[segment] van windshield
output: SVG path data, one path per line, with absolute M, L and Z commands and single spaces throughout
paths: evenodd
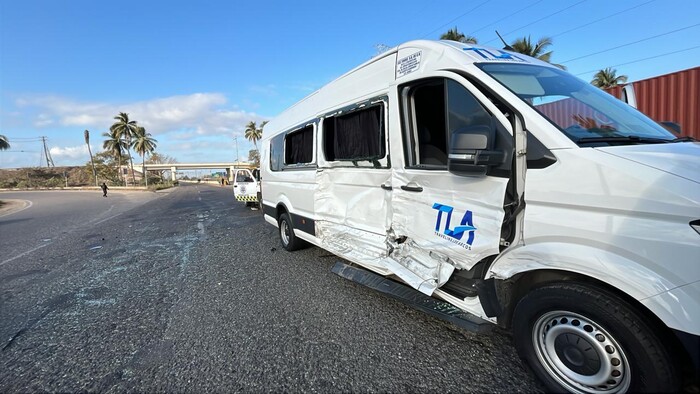
M 517 95 L 540 113 L 572 140 L 580 146 L 590 146 L 668 142 L 675 139 L 674 135 L 638 111 L 607 93 L 559 69 L 534 65 L 481 63 L 477 66 Z

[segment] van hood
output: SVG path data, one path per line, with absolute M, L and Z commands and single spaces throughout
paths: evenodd
M 595 148 L 603 152 L 672 174 L 700 184 L 700 142 L 680 142 L 678 143 L 670 143 L 622 146 Z

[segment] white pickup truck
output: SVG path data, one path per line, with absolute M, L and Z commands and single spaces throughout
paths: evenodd
M 245 202 L 246 206 L 250 206 L 254 208 L 259 208 L 259 198 L 261 190 L 260 187 L 260 173 L 259 169 L 237 169 L 234 170 L 233 183 L 233 190 L 236 201 Z

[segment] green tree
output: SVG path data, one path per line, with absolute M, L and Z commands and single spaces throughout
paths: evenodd
M 449 40 L 456 41 L 469 44 L 477 44 L 477 38 L 472 36 L 466 35 L 458 31 L 457 27 L 448 30 L 445 34 L 444 32 L 440 37 L 441 40 Z
M 134 150 L 142 156 L 142 164 L 143 176 L 145 180 L 145 185 L 148 186 L 148 182 L 147 173 L 145 169 L 145 153 L 151 153 L 155 150 L 157 141 L 152 137 L 150 133 L 146 132 L 145 127 L 138 127 L 134 135 L 135 138 L 133 142 L 133 146 Z
M 552 39 L 548 37 L 541 37 L 534 45 L 531 41 L 531 36 L 518 38 L 511 44 L 512 50 L 519 53 L 542 60 L 562 69 L 566 69 L 565 66 L 553 63 L 551 61 L 553 51 L 546 51 L 553 43 Z
M 115 167 L 116 160 L 113 154 L 107 150 L 94 155 L 93 160 L 98 178 L 110 183 L 111 184 L 117 184 L 120 182 L 119 173 Z M 85 164 L 84 171 L 88 178 L 91 174 L 91 162 Z
M 135 185 L 135 180 L 133 172 L 133 161 L 130 152 L 131 144 L 138 126 L 137 121 L 129 119 L 128 113 L 121 112 L 113 118 L 117 121 L 110 127 L 110 131 L 113 131 L 117 137 L 125 142 L 126 150 L 129 159 L 132 177 L 132 181 Z
M 258 150 L 257 145 L 257 141 L 261 139 L 263 131 L 264 126 L 269 122 L 267 121 L 262 122 L 259 128 L 257 126 L 255 121 L 250 121 L 246 126 L 244 137 L 250 141 L 254 143 L 256 151 Z
M 90 158 L 92 164 L 93 174 L 96 187 L 97 185 L 98 187 L 97 173 L 95 167 L 94 161 L 89 141 L 89 131 L 86 129 L 84 132 L 84 138 L 89 152 Z
M 248 160 L 252 163 L 259 167 L 260 165 L 260 155 L 258 150 L 256 149 L 251 149 L 253 150 L 249 150 Z
M 617 70 L 609 67 L 599 71 L 595 74 L 591 84 L 602 89 L 613 87 L 626 82 L 628 78 L 626 75 L 617 75 Z
M 6 136 L 2 135 L 0 135 L 0 150 L 6 150 L 10 148 L 9 140 L 8 140 Z
M 123 153 L 126 149 L 126 144 L 124 140 L 122 140 L 115 130 L 110 129 L 110 132 L 101 134 L 106 138 L 103 143 L 103 147 L 113 158 L 117 160 L 117 171 L 120 177 L 123 178 L 121 168 L 121 161 Z

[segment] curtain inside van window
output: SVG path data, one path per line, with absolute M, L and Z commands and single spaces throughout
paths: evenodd
M 363 110 L 354 112 L 350 114 L 336 118 L 335 128 L 333 138 L 333 157 L 337 160 L 363 160 L 380 158 L 384 156 L 384 146 L 382 143 L 383 129 L 381 113 L 381 106 L 377 106 Z
M 292 164 L 311 163 L 313 160 L 313 127 L 309 126 L 299 131 L 289 134 L 286 139 L 285 154 L 285 164 Z

